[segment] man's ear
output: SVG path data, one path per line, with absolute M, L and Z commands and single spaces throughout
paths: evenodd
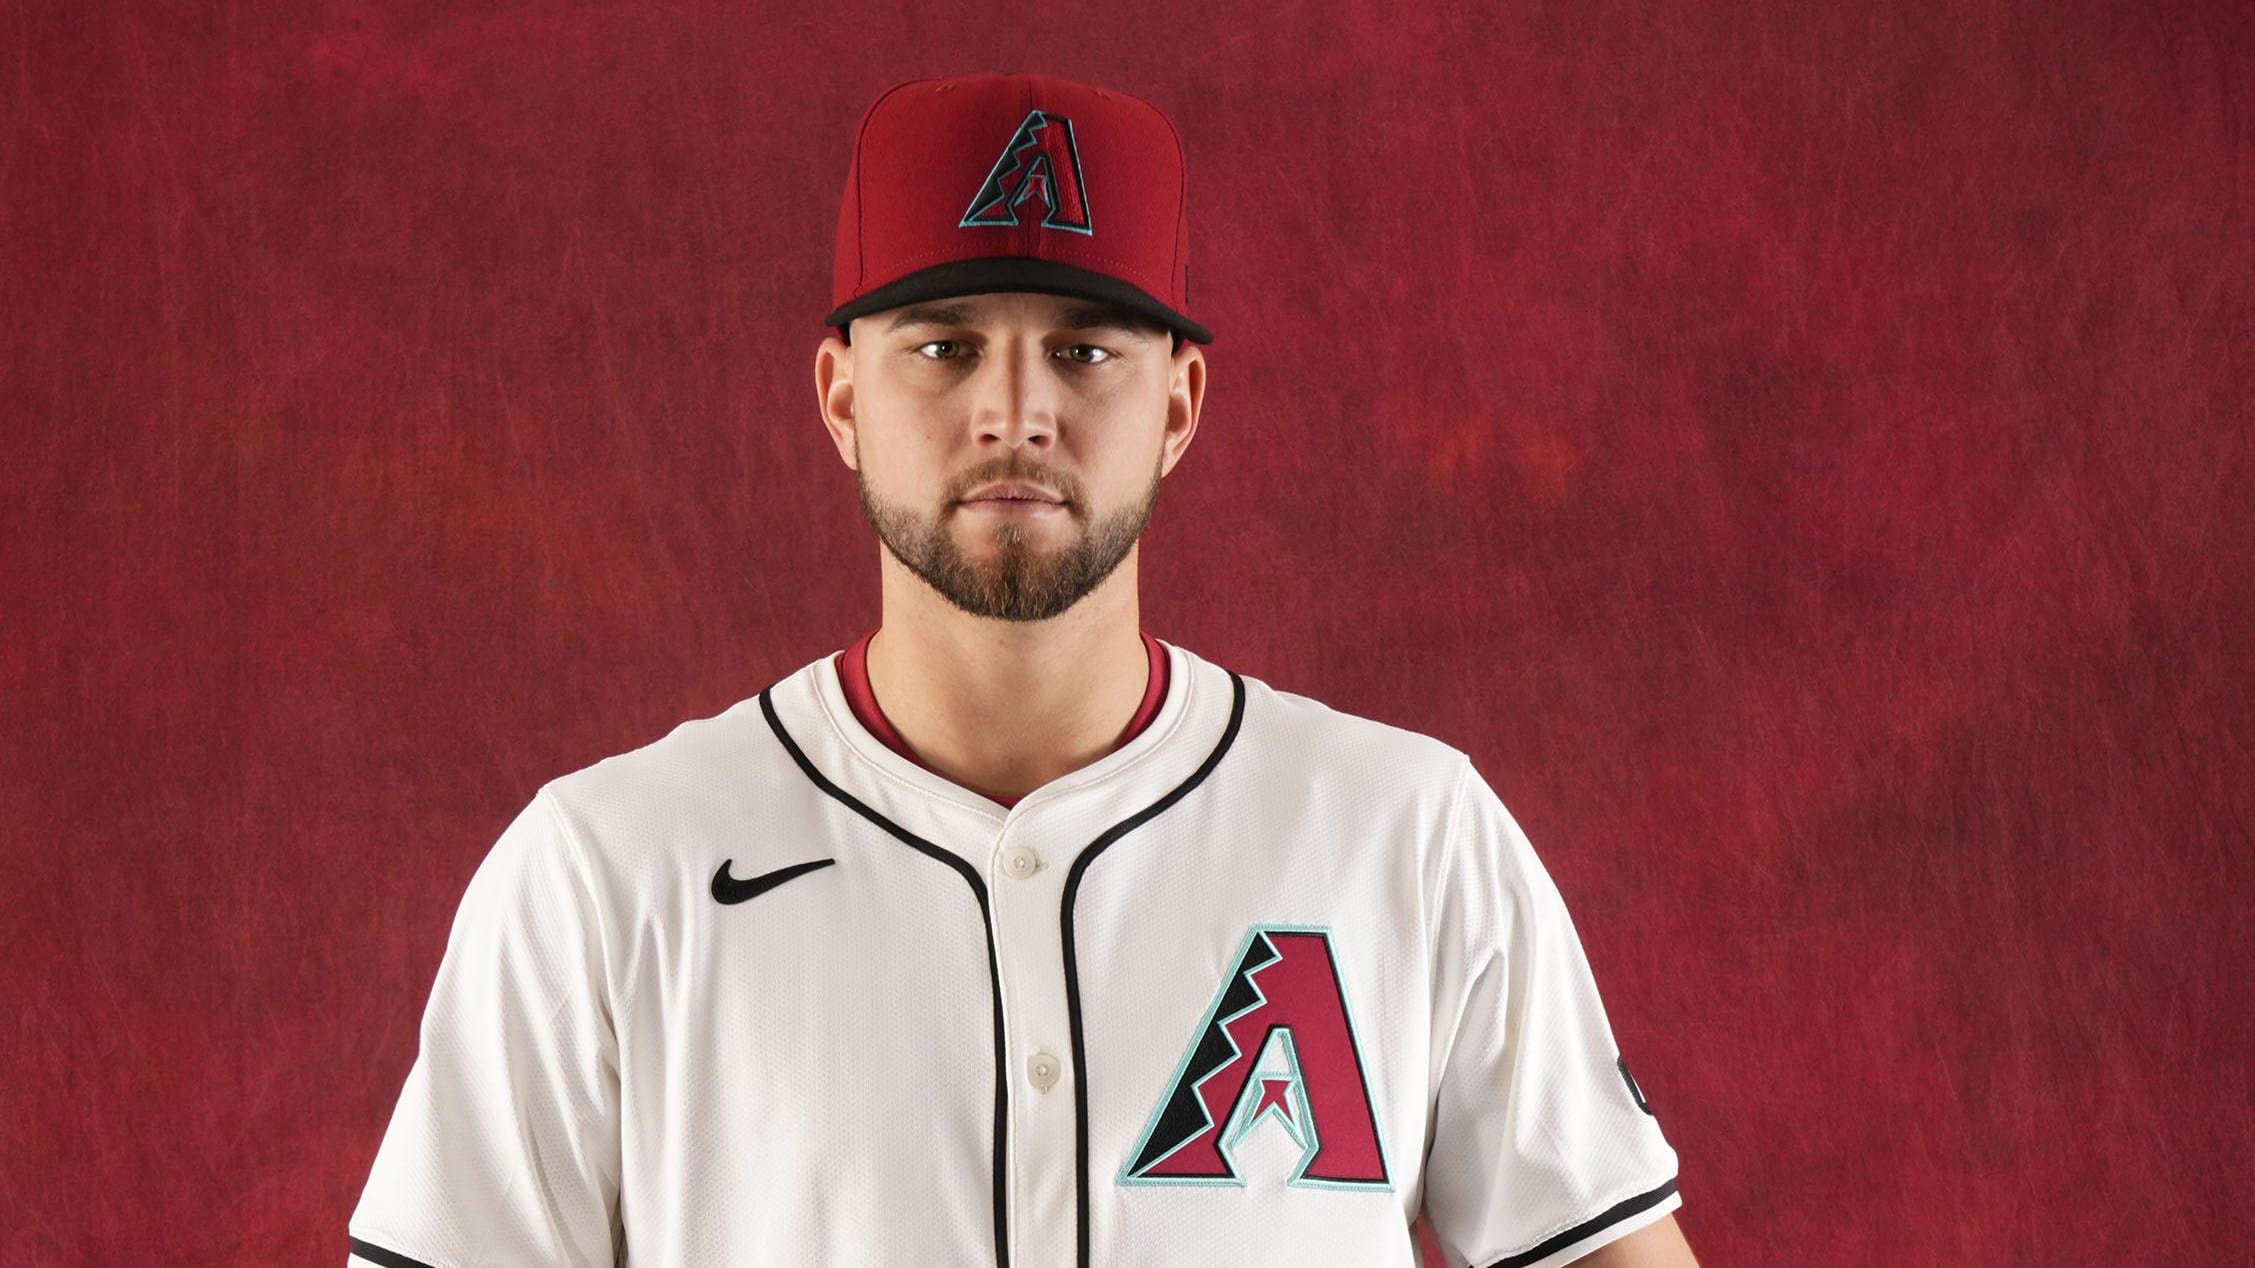
M 1161 472 L 1162 476 L 1171 471 L 1189 445 L 1198 424 L 1206 379 L 1204 357 L 1201 348 L 1186 340 L 1176 351 L 1171 361 L 1169 390 Z
M 834 334 L 825 338 L 818 348 L 815 363 L 817 395 L 824 426 L 846 467 L 857 470 L 857 458 L 852 377 L 853 349 Z

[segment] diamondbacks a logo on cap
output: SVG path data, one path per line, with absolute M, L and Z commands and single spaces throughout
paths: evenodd
M 1300 1161 L 1287 1181 L 1294 1186 L 1391 1190 L 1378 1125 L 1327 930 L 1256 924 L 1245 943 L 1142 1136 L 1117 1177 L 1120 1184 L 1243 1185 L 1234 1163 L 1238 1144 L 1258 1129 L 1281 1131 L 1300 1149 Z
M 1040 222 L 1042 227 L 1094 234 L 1070 119 L 1035 109 L 1028 114 L 1002 152 L 959 223 L 959 227 L 1019 225 L 1018 206 L 1030 198 L 1040 198 L 1046 213 Z

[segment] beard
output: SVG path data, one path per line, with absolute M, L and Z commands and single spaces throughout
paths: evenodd
M 871 493 L 857 453 L 856 483 L 864 513 L 887 551 L 956 608 L 975 616 L 1015 622 L 1043 621 L 1062 614 L 1102 583 L 1133 550 L 1155 507 L 1161 478 L 1157 466 L 1142 497 L 1135 503 L 1088 523 L 1077 539 L 1057 550 L 1043 550 L 1037 526 L 1002 518 L 992 526 L 992 548 L 986 558 L 974 561 L 960 549 L 948 519 L 959 513 L 960 495 L 947 497 L 940 516 L 927 516 L 905 505 L 882 503 Z M 953 486 L 965 491 L 996 480 L 1025 479 L 1049 486 L 1066 499 L 1066 512 L 1077 524 L 1086 518 L 1085 502 L 1075 486 L 1039 470 L 1009 464 L 975 470 Z

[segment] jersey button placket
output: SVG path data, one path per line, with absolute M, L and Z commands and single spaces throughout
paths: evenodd
M 1060 1059 L 1048 1051 L 1037 1051 L 1026 1059 L 1026 1081 L 1039 1092 L 1046 1093 L 1056 1085 L 1062 1068 Z M 1032 877 L 1046 866 L 1038 851 L 1023 845 L 1007 849 L 1001 857 L 1002 871 L 1006 878 L 1024 880 Z
M 1070 1263 L 1074 1252 L 1075 1108 L 1069 1085 L 1069 1027 L 1058 920 L 1062 895 L 1062 869 L 1025 833 L 1024 823 L 1013 823 L 996 842 L 989 869 L 999 964 L 1005 985 L 1006 1041 L 1014 1068 L 1010 1146 L 1010 1221 L 1013 1263 Z

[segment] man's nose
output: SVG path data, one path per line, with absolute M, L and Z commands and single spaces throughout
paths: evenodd
M 992 344 L 974 374 L 973 420 L 983 444 L 990 441 L 1013 447 L 1027 445 L 1042 449 L 1055 438 L 1060 389 L 1046 362 L 1046 353 L 1037 340 L 1006 338 Z

